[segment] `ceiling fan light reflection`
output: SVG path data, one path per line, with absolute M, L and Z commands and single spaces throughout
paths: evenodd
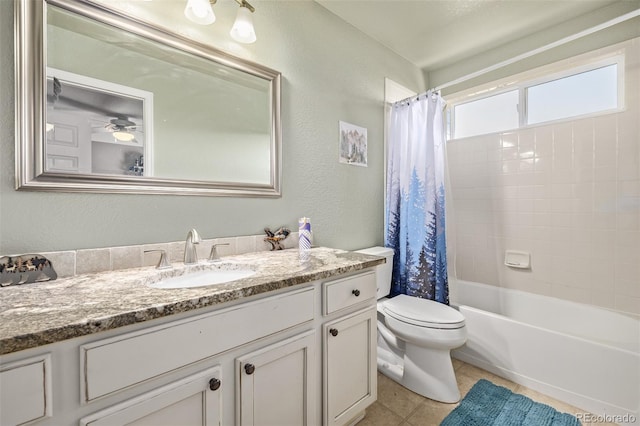
M 251 14 L 252 13 L 245 5 L 241 5 L 238 10 L 237 16 L 234 24 L 230 32 L 231 37 L 238 42 L 249 44 L 256 41 L 256 37 Z
M 209 0 L 188 0 L 187 4 L 184 11 L 185 16 L 190 20 L 195 23 L 202 25 L 207 25 L 211 24 L 215 22 L 216 18 L 210 3 L 209 4 Z
M 124 131 L 115 131 L 117 132 L 113 132 L 113 135 L 116 140 L 123 142 L 128 142 L 132 141 L 135 137 L 134 135 L 128 132 Z

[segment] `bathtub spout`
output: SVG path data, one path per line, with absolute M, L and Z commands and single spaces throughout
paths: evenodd
M 390 331 L 382 321 L 378 320 L 377 323 L 377 328 L 380 334 L 389 345 L 393 348 L 397 350 L 401 350 L 397 337 Z

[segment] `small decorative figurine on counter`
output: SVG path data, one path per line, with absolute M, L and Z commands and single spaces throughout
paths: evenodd
M 9 256 L 4 256 L 0 257 L 0 286 L 2 287 L 10 285 L 23 284 L 42 281 L 55 280 L 57 275 L 50 261 L 43 256 L 30 254 L 31 255 Z
M 265 227 L 264 230 L 267 236 L 264 240 L 265 241 L 271 244 L 271 251 L 278 250 L 283 250 L 284 248 L 283 241 L 287 238 L 290 233 L 289 228 L 281 227 L 273 233 L 268 227 Z

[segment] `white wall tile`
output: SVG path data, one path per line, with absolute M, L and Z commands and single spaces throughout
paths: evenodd
M 256 251 L 256 241 L 255 236 L 242 236 L 236 238 L 236 249 L 235 253 L 238 254 L 248 253 Z
M 465 236 L 458 235 L 459 250 L 456 265 L 463 274 L 462 278 L 492 284 L 497 281 L 500 285 L 636 314 L 640 314 L 640 261 L 640 98 L 637 93 L 626 93 L 627 110 L 623 112 L 512 131 L 501 134 L 466 139 L 453 148 L 456 155 L 452 162 L 458 165 L 462 161 L 470 165 L 452 168 L 452 181 L 458 184 L 453 190 L 457 208 L 461 209 L 454 220 Z M 525 248 L 532 252 L 532 270 L 528 273 L 510 270 L 503 265 L 504 250 L 508 248 Z M 640 67 L 627 63 L 627 89 L 640 92 Z
M 572 199 L 568 198 L 552 198 L 551 201 L 551 207 L 550 209 L 551 213 L 568 213 L 572 211 Z
M 121 247 L 114 247 L 110 248 L 111 252 L 111 268 L 115 270 L 132 268 L 136 268 L 142 266 L 142 246 L 125 246 Z
M 553 135 L 552 128 L 548 126 L 540 126 L 535 129 L 535 139 L 536 156 L 544 157 L 548 156 L 552 156 L 553 152 Z
M 508 132 L 500 135 L 501 145 L 503 149 L 512 148 L 516 148 L 517 150 L 518 140 L 518 132 Z
M 536 198 L 534 201 L 534 212 L 538 213 L 543 214 L 549 213 L 551 210 L 551 199 L 549 198 Z M 550 220 L 548 220 L 548 224 L 550 224 Z
M 84 249 L 76 251 L 76 274 L 94 273 L 102 271 L 106 271 L 111 269 L 111 263 L 110 250 L 106 247 L 101 249 Z
M 636 314 L 640 314 L 640 297 L 631 297 L 624 295 L 617 295 L 616 293 L 615 300 L 615 309 L 623 312 L 627 312 Z
M 185 241 L 177 241 L 173 242 L 167 243 L 169 247 L 169 260 L 171 263 L 176 262 L 182 262 L 184 259 L 184 251 Z
M 611 166 L 595 167 L 593 170 L 593 178 L 595 182 L 609 182 L 615 186 L 615 182 L 618 176 L 619 175 L 624 176 L 626 172 L 626 169 L 619 169 L 617 166 L 613 165 Z M 633 175 L 633 167 L 631 172 Z
M 618 213 L 616 218 L 617 222 L 617 229 L 620 230 L 636 231 L 640 231 L 640 213 L 633 211 Z
M 602 292 L 594 292 L 592 299 L 592 304 L 601 307 L 608 309 L 615 310 L 615 294 L 612 292 L 608 292 L 604 291 Z
M 599 168 L 597 167 L 616 166 L 617 154 L 617 146 L 615 140 L 610 140 L 596 139 L 595 143 L 594 160 L 594 167 Z
M 589 118 L 585 119 L 577 120 L 573 122 L 573 138 L 575 146 L 579 144 L 584 145 L 593 145 L 594 138 L 594 134 L 593 119 Z
M 596 148 L 599 141 L 607 143 L 610 147 L 617 139 L 617 132 L 618 134 L 617 126 L 618 122 L 616 114 L 606 114 L 593 119 L 594 138 L 596 141 Z
M 552 285 L 552 296 L 567 300 L 576 302 L 581 303 L 590 304 L 592 300 L 592 295 L 591 290 L 563 285 Z
M 59 278 L 71 276 L 75 275 L 76 265 L 76 255 L 75 251 L 60 251 L 58 252 L 50 252 L 40 253 L 44 256 L 50 261 L 53 268 L 57 274 Z
M 640 180 L 623 180 L 617 182 L 617 191 L 618 197 L 623 198 L 628 198 L 635 201 L 636 198 L 640 197 Z M 640 203 L 638 204 L 633 203 L 630 205 L 640 205 Z

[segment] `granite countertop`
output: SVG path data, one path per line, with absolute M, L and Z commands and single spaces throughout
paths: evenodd
M 318 247 L 311 250 L 309 261 L 300 262 L 297 249 L 251 253 L 222 258 L 220 262 L 211 264 L 203 262 L 196 265 L 173 264 L 173 270 L 158 270 L 153 267 L 148 267 L 81 275 L 45 282 L 4 287 L 0 289 L 0 355 L 18 351 L 145 321 L 237 300 L 247 297 L 363 269 L 384 263 L 384 258 L 334 249 Z M 252 269 L 257 272 L 250 277 L 227 283 L 203 287 L 179 289 L 156 289 L 147 285 L 167 277 L 194 271 L 221 267 L 227 268 Z

